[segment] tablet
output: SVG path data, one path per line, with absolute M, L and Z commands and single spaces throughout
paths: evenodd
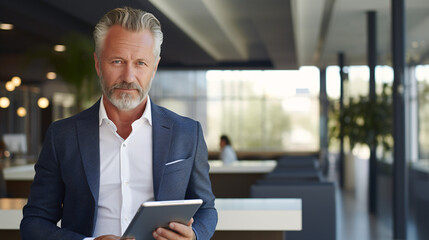
M 156 201 L 144 202 L 140 207 L 127 228 L 122 237 L 135 237 L 136 240 L 153 240 L 152 232 L 159 227 L 168 228 L 168 224 L 171 222 L 177 222 L 187 224 L 201 205 L 204 202 L 200 199 L 190 199 L 188 200 L 160 201 Z

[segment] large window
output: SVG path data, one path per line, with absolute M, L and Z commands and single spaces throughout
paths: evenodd
M 422 65 L 416 67 L 416 75 L 418 91 L 418 120 L 419 132 L 418 139 L 419 145 L 418 143 L 419 149 L 419 159 L 424 161 L 429 162 L 429 65 Z
M 181 114 L 199 120 L 203 126 L 207 143 L 210 150 L 218 150 L 219 136 L 226 133 L 232 139 L 233 145 L 237 150 L 246 151 L 317 151 L 319 147 L 319 70 L 314 67 L 304 67 L 294 71 L 237 71 L 159 71 L 154 82 L 150 95 L 155 102 Z

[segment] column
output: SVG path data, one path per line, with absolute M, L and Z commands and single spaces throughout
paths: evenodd
M 376 19 L 376 11 L 367 11 L 367 58 L 370 75 L 369 84 L 369 95 L 372 106 L 376 106 L 376 98 L 375 69 L 377 60 L 376 29 L 377 24 Z M 370 149 L 369 169 L 368 194 L 368 208 L 370 213 L 376 214 L 377 190 L 377 161 L 376 154 L 377 140 L 374 132 L 373 136 L 374 136 L 369 147 Z M 369 115 L 374 119 L 374 113 Z M 374 121 L 375 119 L 371 120 Z
M 405 107 L 404 100 L 405 52 L 405 38 L 406 34 L 405 27 L 405 0 L 392 0 L 392 50 L 394 75 L 393 92 L 393 105 L 394 109 L 393 114 L 393 129 L 394 145 L 393 154 L 394 158 L 393 167 L 393 235 L 394 239 L 406 239 L 407 235 L 408 196 L 408 178 L 407 174 L 408 170 L 405 158 Z

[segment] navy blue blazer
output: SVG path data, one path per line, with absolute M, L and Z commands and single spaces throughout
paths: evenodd
M 99 100 L 94 106 L 70 118 L 54 122 L 49 128 L 38 161 L 35 166 L 36 174 L 31 189 L 27 204 L 23 210 L 23 219 L 20 226 L 21 239 L 42 240 L 76 239 L 80 240 L 93 234 L 97 215 L 97 206 L 99 194 L 100 168 L 99 129 Z M 178 115 L 164 108 L 152 103 L 153 159 L 153 179 L 155 200 L 195 199 L 200 197 L 204 202 L 194 217 L 193 227 L 198 240 L 210 239 L 215 230 L 217 222 L 217 212 L 214 206 L 214 198 L 209 177 L 209 170 L 207 149 L 200 124 L 193 120 Z M 187 159 L 174 164 L 166 164 L 179 159 Z M 61 220 L 61 228 L 56 227 L 59 220 Z

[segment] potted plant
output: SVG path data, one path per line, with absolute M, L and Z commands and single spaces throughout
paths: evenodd
M 94 62 L 93 58 L 94 46 L 93 41 L 88 37 L 79 33 L 72 32 L 63 36 L 61 42 L 65 45 L 66 49 L 64 52 L 55 52 L 51 46 L 41 46 L 28 55 L 29 62 L 39 59 L 45 59 L 49 68 L 53 69 L 60 78 L 62 80 L 72 87 L 72 92 L 74 93 L 76 102 L 77 110 L 80 111 L 93 102 L 93 97 L 98 95 L 100 89 L 98 86 L 97 76 L 94 67 Z
M 349 159 L 354 158 L 351 151 L 359 144 L 368 146 L 371 150 L 381 146 L 383 151 L 383 160 L 386 155 L 386 153 L 390 151 L 393 145 L 392 128 L 393 130 L 393 115 L 391 89 L 387 84 L 383 84 L 382 94 L 376 97 L 375 101 L 371 101 L 368 96 L 360 96 L 356 98 L 350 98 L 344 108 L 341 115 L 339 111 L 339 104 L 331 105 L 330 110 L 330 121 L 329 134 L 330 140 L 339 139 L 341 126 L 343 126 L 343 135 L 349 147 L 350 152 L 347 156 L 346 163 L 346 170 L 353 179 L 349 181 L 353 181 L 354 177 L 354 161 Z M 373 150 L 371 157 L 376 157 Z
M 50 56 L 50 63 L 56 71 L 57 75 L 61 76 L 62 80 L 71 85 L 76 96 L 76 104 L 78 107 L 78 111 L 82 110 L 86 105 L 86 101 L 91 101 L 93 96 L 99 90 L 97 77 L 94 67 L 94 61 L 93 57 L 94 47 L 93 41 L 89 38 L 81 34 L 75 33 L 69 33 L 64 38 L 63 42 L 66 47 L 66 51 L 52 54 Z

